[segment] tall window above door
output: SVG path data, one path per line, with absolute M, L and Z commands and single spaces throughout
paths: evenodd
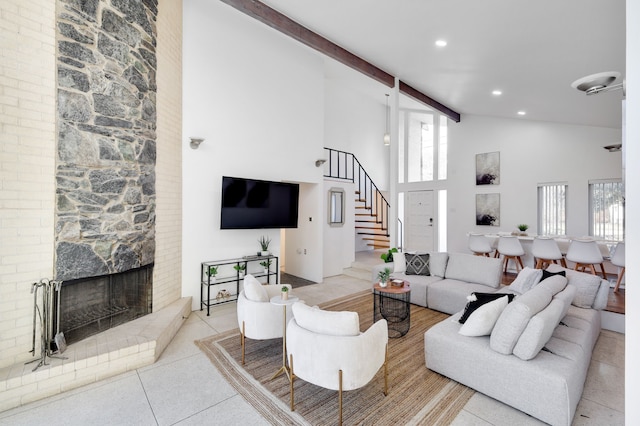
M 426 111 L 400 110 L 399 149 L 398 166 L 399 174 L 398 179 L 399 183 L 422 182 L 447 179 L 447 118 L 441 115 Z

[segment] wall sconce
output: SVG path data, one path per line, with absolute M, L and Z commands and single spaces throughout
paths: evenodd
M 385 111 L 386 125 L 386 129 L 385 133 L 383 137 L 383 142 L 385 146 L 389 146 L 390 144 L 390 134 L 389 130 L 390 126 L 390 115 L 388 99 L 389 98 L 389 94 L 385 94 L 386 98 L 386 107 Z
M 622 150 L 622 144 L 621 143 L 615 144 L 614 144 L 602 147 L 606 150 L 610 152 L 618 152 Z
M 190 147 L 193 149 L 198 149 L 199 145 L 205 140 L 204 138 L 196 137 L 190 137 Z
M 321 167 L 326 161 L 326 159 L 319 159 L 315 161 L 315 166 L 317 167 Z

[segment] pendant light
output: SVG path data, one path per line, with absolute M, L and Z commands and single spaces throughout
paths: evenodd
M 386 129 L 385 133 L 383 137 L 383 142 L 385 146 L 389 146 L 390 144 L 390 135 L 389 131 L 390 125 L 390 115 L 389 106 L 388 102 L 389 94 L 385 94 L 386 98 L 386 108 L 385 112 L 386 120 Z

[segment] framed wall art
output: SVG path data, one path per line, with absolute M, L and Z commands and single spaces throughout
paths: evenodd
M 476 154 L 476 185 L 496 185 L 500 184 L 500 152 L 492 152 L 488 153 Z
M 500 193 L 493 193 L 491 194 L 476 194 L 476 225 L 500 226 Z

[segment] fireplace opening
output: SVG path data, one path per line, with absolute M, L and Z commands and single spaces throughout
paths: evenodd
M 57 307 L 57 299 L 54 303 L 53 328 L 57 331 L 57 322 L 60 318 L 60 329 L 64 334 L 66 342 L 70 344 L 143 316 L 152 312 L 152 288 L 153 264 L 120 273 L 101 276 L 64 281 L 59 294 L 60 300 L 60 316 L 55 311 Z

